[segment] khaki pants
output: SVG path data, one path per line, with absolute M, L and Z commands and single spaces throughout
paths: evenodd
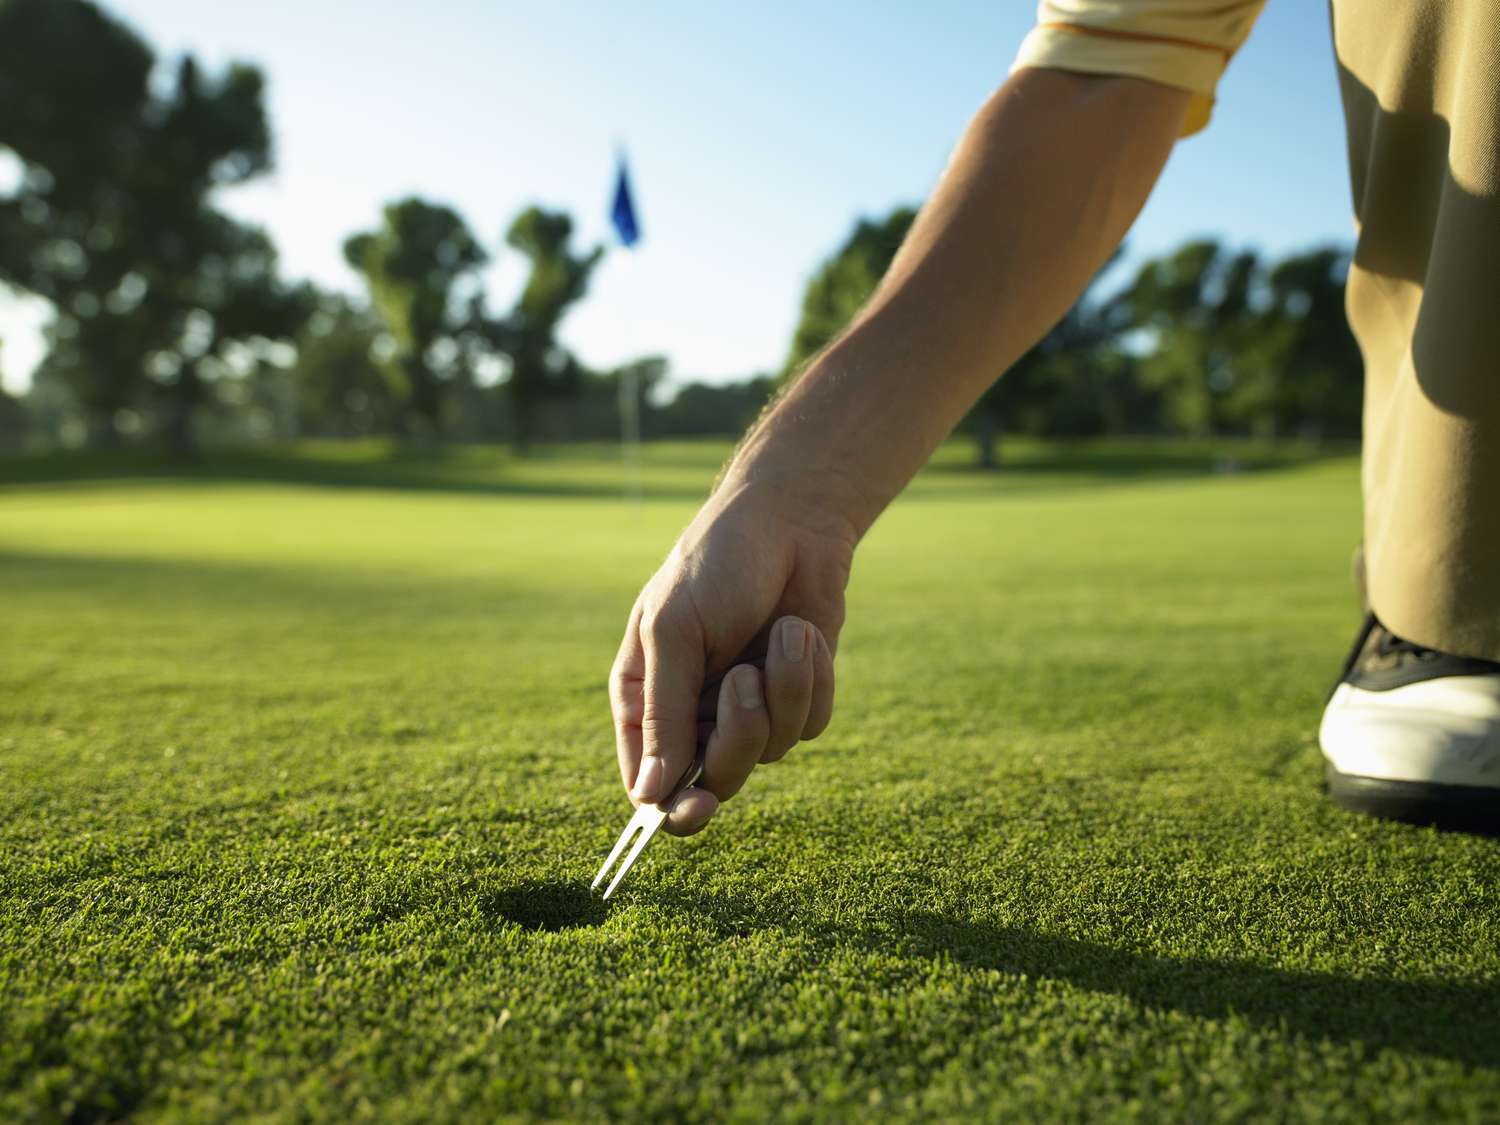
M 1500 284 L 1500 0 L 1332 0 L 1334 35 L 1347 122 L 1349 155 L 1359 236 L 1346 298 L 1350 322 L 1364 354 L 1367 381 L 1364 420 L 1365 554 L 1370 600 L 1388 628 L 1420 645 L 1500 661 Z

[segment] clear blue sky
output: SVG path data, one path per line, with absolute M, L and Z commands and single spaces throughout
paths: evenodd
M 1034 13 L 1017 0 L 917 5 L 893 0 L 828 0 L 747 4 L 651 0 L 630 4 L 566 2 L 266 0 L 253 4 L 176 0 L 115 0 L 107 5 L 167 56 L 189 49 L 212 64 L 243 57 L 266 69 L 277 167 L 267 180 L 223 194 L 225 207 L 271 228 L 289 274 L 356 291 L 338 250 L 346 233 L 376 221 L 382 202 L 412 192 L 455 205 L 492 250 L 512 216 L 532 200 L 573 212 L 585 241 L 609 238 L 606 214 L 616 144 L 628 147 L 645 237 L 635 256 L 612 252 L 564 335 L 585 360 L 602 366 L 648 352 L 669 355 L 677 378 L 726 379 L 777 367 L 784 358 L 806 277 L 860 216 L 925 197 L 970 115 L 1002 80 Z M 1128 244 L 1135 259 L 1204 232 L 1276 252 L 1352 235 L 1344 144 L 1325 5 L 1308 0 L 1272 0 L 1250 42 L 1230 66 L 1210 130 L 1181 144 Z M 19 388 L 36 349 L 13 303 L 0 311 L 7 385 Z M 506 304 L 522 273 L 513 253 L 500 249 L 489 282 L 497 304 Z

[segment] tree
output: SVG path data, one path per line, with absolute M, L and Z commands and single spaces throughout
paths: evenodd
M 1253 307 L 1260 266 L 1254 252 L 1232 253 L 1212 239 L 1186 243 L 1170 255 L 1146 263 L 1129 286 L 1112 300 L 1107 313 L 1117 334 L 1146 332 L 1150 344 L 1140 362 L 1141 380 L 1160 391 L 1173 429 L 1195 436 L 1218 434 L 1236 420 L 1231 391 L 1254 370 L 1247 360 L 1265 323 Z
M 120 413 L 139 399 L 147 355 L 176 348 L 194 313 L 218 302 L 188 306 L 238 271 L 232 264 L 215 279 L 194 277 L 202 269 L 212 274 L 244 247 L 257 260 L 264 252 L 210 205 L 210 192 L 257 176 L 270 166 L 270 135 L 263 109 L 263 80 L 256 68 L 235 64 L 216 77 L 206 76 L 190 56 L 179 61 L 170 90 L 154 94 L 149 81 L 156 59 L 147 44 L 87 0 L 3 0 L 0 4 L 0 142 L 17 154 L 26 169 L 21 191 L 0 203 L 0 278 L 51 301 L 57 314 L 49 336 L 57 350 L 50 367 L 73 388 L 98 440 L 115 441 Z M 190 442 L 192 410 L 202 396 L 190 372 L 178 394 L 173 430 L 180 446 Z
M 148 356 L 148 372 L 158 378 L 169 403 L 168 432 L 172 447 L 182 455 L 194 451 L 193 419 L 217 380 L 231 376 L 250 377 L 267 360 L 280 355 L 296 337 L 314 307 L 311 287 L 285 285 L 277 275 L 277 253 L 266 233 L 212 212 L 204 212 L 194 233 L 196 257 L 188 268 L 162 276 L 157 283 L 160 308 L 171 310 L 173 330 L 170 343 Z
M 22 448 L 25 435 L 25 408 L 21 401 L 12 395 L 4 388 L 3 381 L 4 365 L 0 361 L 0 452 L 15 452 Z M 0 340 L 0 359 L 3 359 L 3 340 Z
M 455 309 L 458 284 L 489 259 L 461 217 L 451 208 L 411 196 L 385 207 L 380 228 L 352 236 L 344 243 L 345 260 L 364 277 L 372 302 L 394 343 L 393 369 L 405 398 L 402 424 L 407 432 L 426 437 L 438 436 L 443 430 L 444 389 L 455 373 L 461 350 L 455 337 L 464 327 Z
M 0 141 L 21 159 L 26 170 L 19 192 L 0 202 L 0 278 L 53 302 L 65 324 L 54 326 L 53 341 L 65 341 L 87 371 L 74 388 L 98 432 L 113 435 L 113 416 L 131 400 L 141 372 L 117 366 L 113 356 L 120 327 L 106 300 L 125 278 L 139 252 L 132 197 L 123 189 L 144 139 L 142 128 L 153 55 L 142 41 L 91 4 L 49 0 L 8 0 L 0 5 Z
M 601 246 L 577 255 L 570 248 L 574 224 L 568 215 L 533 206 L 519 214 L 506 234 L 506 242 L 529 258 L 532 270 L 511 315 L 494 334 L 510 357 L 511 370 L 507 382 L 514 439 L 518 452 L 526 453 L 534 432 L 537 410 L 542 401 L 577 388 L 583 373 L 581 366 L 557 341 L 557 330 L 568 309 L 586 293 L 588 283 L 604 252 Z
M 569 381 L 565 393 L 554 391 L 539 402 L 530 423 L 529 441 L 558 440 L 618 442 L 622 436 L 621 423 L 627 395 L 633 386 L 642 433 L 647 436 L 653 435 L 652 422 L 655 410 L 651 402 L 655 389 L 665 378 L 668 363 L 662 357 L 643 357 L 607 371 L 591 371 L 578 364 L 576 376 Z M 507 429 L 507 438 L 515 439 L 514 429 Z
M 613 391 L 615 414 L 612 436 L 622 436 L 619 423 L 621 415 L 627 408 L 627 403 L 632 403 L 642 435 L 651 436 L 652 398 L 666 382 L 670 367 L 668 359 L 663 356 L 646 356 L 627 362 L 597 378 Z
M 1115 355 L 1095 373 L 1088 367 L 1094 353 L 1111 335 L 1101 315 L 1080 301 L 1049 334 L 997 380 L 971 413 L 967 423 L 976 432 L 981 466 L 990 467 L 996 463 L 996 443 L 1002 422 L 1013 424 L 1022 411 L 1060 409 L 1066 400 L 1076 407 L 1088 402 L 1086 391 L 1068 396 L 1069 387 L 1120 379 L 1125 368 L 1124 360 Z M 886 273 L 914 221 L 916 210 L 901 206 L 880 220 L 861 219 L 839 249 L 816 270 L 805 291 L 801 313 L 782 378 L 791 378 L 850 323 L 873 294 Z
M 772 375 L 760 375 L 746 380 L 722 384 L 691 382 L 681 387 L 669 402 L 652 410 L 647 417 L 650 435 L 654 437 L 686 437 L 709 436 L 738 437 L 755 421 L 775 392 L 778 380 Z
M 844 243 L 818 267 L 805 289 L 801 313 L 782 374 L 784 380 L 793 378 L 808 361 L 843 331 L 873 293 L 888 269 L 916 216 L 916 210 L 910 207 L 898 207 L 881 220 L 860 219 Z
M 398 407 L 397 390 L 392 383 L 388 364 L 377 358 L 377 351 L 387 339 L 374 313 L 358 307 L 338 294 L 322 294 L 298 341 L 297 384 L 299 418 L 304 432 L 329 437 L 353 437 L 392 432 Z
M 1272 301 L 1265 317 L 1272 323 L 1267 334 L 1275 342 L 1274 370 L 1279 376 L 1271 433 L 1298 432 L 1307 437 L 1357 438 L 1361 431 L 1364 362 L 1345 315 L 1345 284 L 1351 258 L 1348 250 L 1338 247 L 1321 247 L 1283 259 L 1271 269 L 1267 281 Z
M 1354 437 L 1359 433 L 1363 366 L 1344 314 L 1344 284 L 1350 258 L 1347 249 L 1319 247 L 1268 266 L 1252 252 L 1232 252 L 1212 241 L 1197 241 L 1144 265 L 1131 285 L 1115 298 L 1109 311 L 1118 335 L 1144 338 L 1145 347 L 1138 347 L 1141 382 L 1160 393 L 1171 429 L 1192 434 L 1247 433 L 1268 439 L 1294 432 L 1311 437 Z
M 1133 377 L 1134 371 L 1114 346 L 1114 331 L 1103 308 L 1091 300 L 1102 276 L 1107 273 L 1122 251 L 1116 250 L 1061 319 L 986 390 L 969 414 L 968 423 L 975 433 L 980 468 L 998 467 L 998 442 L 1003 427 L 1021 432 L 1075 435 L 1102 433 L 1109 423 L 1105 404 L 1114 390 Z
M 1197 240 L 1142 265 L 1123 290 L 1104 300 L 1096 296 L 1101 279 L 1118 260 L 1117 251 L 1073 307 L 981 397 L 965 423 L 976 434 L 981 465 L 994 466 L 1000 429 L 1050 436 L 1083 436 L 1108 433 L 1250 433 L 1269 438 L 1291 433 L 1313 438 L 1359 434 L 1362 377 L 1359 351 L 1344 319 L 1343 298 L 1349 251 L 1320 246 L 1267 267 L 1253 252 L 1236 252 L 1210 240 Z M 898 208 L 883 219 L 861 221 L 809 281 L 782 380 L 790 379 L 853 320 L 876 290 L 915 218 L 911 208 Z M 683 397 L 684 410 L 699 393 Z

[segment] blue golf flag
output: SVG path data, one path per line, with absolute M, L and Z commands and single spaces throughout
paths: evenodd
M 641 233 L 633 201 L 625 159 L 622 153 L 619 162 L 618 178 L 611 210 L 611 217 L 621 241 L 627 248 L 632 247 L 640 240 Z

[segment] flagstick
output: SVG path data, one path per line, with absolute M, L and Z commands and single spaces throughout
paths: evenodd
M 632 508 L 639 508 L 642 497 L 639 372 L 633 363 L 622 372 L 619 386 L 622 454 L 624 465 L 624 482 L 626 499 Z M 633 248 L 639 237 L 639 229 L 631 196 L 624 146 L 620 144 L 617 155 L 618 175 L 611 215 L 626 251 L 633 258 Z
M 622 453 L 624 465 L 625 498 L 633 508 L 639 507 L 642 497 L 640 455 L 639 379 L 636 367 L 632 364 L 622 373 L 619 385 Z

